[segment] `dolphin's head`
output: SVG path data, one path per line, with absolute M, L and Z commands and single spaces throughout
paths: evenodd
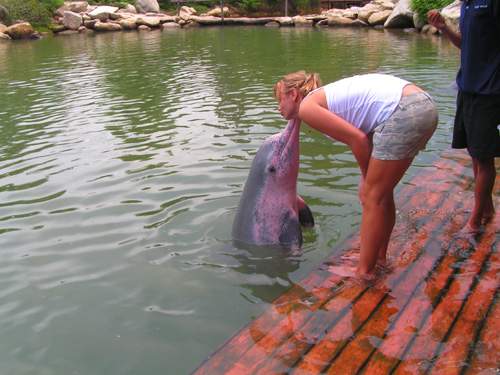
M 261 182 L 256 185 L 265 186 L 268 188 L 285 191 L 295 195 L 299 166 L 299 142 L 300 120 L 290 120 L 284 130 L 267 138 L 259 149 L 254 159 L 251 171 L 251 178 Z
M 301 243 L 302 238 L 297 210 L 297 182 L 299 163 L 299 142 L 300 120 L 290 120 L 286 128 L 281 132 L 266 139 L 255 155 L 248 178 L 245 185 L 233 226 L 233 238 L 247 243 L 262 245 Z

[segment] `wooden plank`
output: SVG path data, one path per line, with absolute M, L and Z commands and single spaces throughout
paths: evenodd
M 361 295 L 368 289 L 352 284 L 314 314 L 308 314 L 307 318 L 297 319 L 294 325 L 300 332 L 283 337 L 280 342 L 273 342 L 276 351 L 272 352 L 272 346 L 268 348 L 268 356 L 259 358 L 253 357 L 248 362 L 248 366 L 244 367 L 247 373 L 281 373 L 293 367 L 296 362 L 300 360 L 304 352 L 310 349 L 321 336 L 321 331 L 325 329 L 333 331 L 337 334 L 337 328 L 329 328 L 340 320 L 340 324 L 344 324 L 345 320 L 339 319 L 351 312 L 355 319 L 361 322 L 367 319 L 373 307 L 377 305 L 387 292 L 387 290 L 375 289 L 370 289 L 367 295 Z M 443 194 L 435 192 L 431 198 L 425 189 L 419 194 L 414 194 L 408 203 L 410 207 L 415 205 L 424 200 L 432 202 L 429 208 L 438 208 L 443 202 L 444 198 Z M 268 335 L 274 339 L 281 336 L 278 328 Z M 405 269 L 396 275 L 394 281 L 407 273 Z M 416 257 L 420 252 L 420 248 L 413 252 Z M 302 322 L 308 322 L 305 326 L 301 328 Z M 448 187 L 450 190 L 457 187 L 453 185 Z M 427 212 L 419 214 L 427 216 Z M 361 297 L 359 301 L 355 301 L 357 297 Z M 321 347 L 321 341 L 316 346 Z M 329 350 L 331 354 L 336 353 Z
M 495 242 L 495 232 L 491 229 L 475 249 L 468 241 L 459 241 L 457 249 L 452 247 L 445 263 L 448 267 L 444 267 L 433 274 L 428 282 L 422 284 L 418 292 L 412 299 L 401 316 L 397 320 L 392 329 L 383 337 L 383 341 L 380 347 L 376 349 L 365 369 L 366 373 L 375 374 L 390 373 L 399 363 L 399 359 L 403 356 L 406 347 L 411 344 L 415 336 L 421 338 L 419 343 L 414 346 L 419 348 L 424 347 L 427 352 L 439 338 L 435 331 L 438 326 L 440 330 L 452 329 L 454 322 L 461 318 L 460 307 L 467 299 L 469 291 L 473 289 L 476 278 L 480 276 L 484 265 L 488 263 L 492 248 Z M 432 325 L 428 330 L 420 329 L 428 318 Z M 436 278 L 440 281 L 427 290 L 428 285 L 433 283 L 432 278 Z M 419 366 L 412 369 L 413 373 L 420 373 L 423 369 Z M 426 363 L 433 355 L 425 355 Z M 465 359 L 468 352 L 464 352 L 461 360 Z M 442 293 L 436 294 L 437 288 L 441 288 Z M 441 310 L 438 305 L 441 301 L 442 306 Z
M 500 361 L 500 340 L 499 336 L 500 328 L 500 296 L 498 288 L 495 297 L 480 333 L 479 339 L 474 347 L 469 367 L 466 373 L 468 375 L 478 374 L 482 372 L 485 373 L 489 370 L 498 368 Z

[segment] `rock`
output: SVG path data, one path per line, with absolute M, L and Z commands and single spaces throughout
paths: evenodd
M 97 21 L 94 26 L 94 30 L 97 31 L 105 32 L 112 31 L 120 31 L 123 29 L 122 28 L 119 24 L 115 23 L 108 22 L 104 23 L 104 22 Z
M 174 22 L 172 23 L 168 23 L 162 24 L 162 30 L 171 29 L 177 29 L 181 27 L 180 25 Z
M 439 30 L 433 26 L 431 25 L 427 24 L 422 28 L 421 32 L 425 34 L 437 35 L 439 32 Z
M 109 15 L 109 19 L 115 21 L 119 20 L 123 18 L 121 14 L 117 13 L 110 13 Z
M 151 28 L 155 28 L 160 26 L 160 19 L 157 17 L 148 17 L 144 16 L 146 17 L 138 17 L 135 22 L 138 26 L 143 25 L 147 26 Z
M 296 17 L 292 17 L 295 27 L 309 27 L 313 25 L 313 23 L 311 20 L 307 20 L 305 17 L 299 16 L 294 16 Z
M 89 5 L 87 1 L 73 1 L 69 2 L 65 2 L 65 4 L 67 7 L 69 11 L 77 13 L 83 13 L 87 11 Z
M 78 30 L 78 29 L 82 24 L 82 17 L 80 14 L 70 11 L 64 11 L 63 16 L 63 24 L 67 29 L 74 30 Z
M 459 0 L 455 0 L 454 2 L 441 10 L 441 14 L 444 18 L 446 22 L 446 23 L 450 28 L 456 32 L 459 32 L 459 22 L 462 2 Z
M 393 10 L 395 6 L 393 2 L 384 0 L 375 0 L 371 3 L 378 5 L 384 9 L 382 10 Z
M 6 29 L 7 31 L 7 26 L 1 23 L 0 24 L 0 31 L 1 33 L 5 33 Z
M 271 22 L 276 22 L 280 25 L 278 26 L 285 27 L 294 26 L 294 21 L 292 17 L 277 17 Z
M 367 23 L 369 18 L 372 14 L 376 12 L 383 11 L 384 9 L 378 5 L 370 3 L 360 9 L 358 13 L 358 19 L 362 21 Z
M 160 8 L 157 0 L 137 0 L 135 6 L 137 10 L 137 12 L 141 13 L 145 13 L 149 12 L 158 13 L 160 12 Z
M 51 24 L 50 26 L 49 24 L 49 29 L 54 33 L 59 33 L 66 30 L 66 27 L 63 25 L 55 24 Z
M 131 4 L 127 4 L 124 8 L 119 11 L 123 11 L 122 10 L 127 13 L 137 14 L 137 11 L 135 6 Z
M 373 13 L 368 19 L 368 24 L 372 26 L 381 25 L 383 25 L 391 14 L 393 12 L 390 10 L 383 10 L 385 11 L 377 12 Z
M 355 22 L 352 19 L 341 16 L 329 16 L 327 20 L 328 26 L 334 27 L 337 26 L 350 26 Z
M 272 21 L 267 23 L 266 22 L 265 27 L 280 27 L 280 26 L 279 22 L 275 21 Z
M 182 27 L 185 28 L 193 28 L 198 27 L 201 25 L 197 22 L 188 22 Z
M 414 27 L 413 20 L 413 12 L 411 9 L 410 0 L 400 0 L 387 20 L 384 25 L 385 28 L 405 28 Z
M 22 22 L 9 26 L 5 32 L 7 34 L 13 39 L 31 39 L 35 32 L 33 28 L 30 23 L 26 22 Z
M 176 21 L 176 17 L 167 15 L 162 15 L 159 17 L 158 18 L 161 24 L 167 23 L 171 23 Z
M 71 35 L 78 34 L 79 32 L 75 30 L 66 30 L 62 31 L 56 34 L 56 35 L 60 36 L 58 35 Z
M 110 6 L 99 6 L 87 14 L 93 19 L 97 19 L 102 22 L 106 21 L 109 17 L 110 14 L 113 13 L 117 12 L 119 8 Z
M 359 12 L 355 12 L 349 9 L 343 12 L 343 17 L 353 19 L 353 20 L 358 18 L 358 16 Z
M 96 19 L 92 20 L 88 20 L 84 21 L 84 26 L 89 29 L 94 29 L 97 22 L 100 22 Z
M 139 25 L 137 29 L 139 30 L 137 31 L 151 31 L 151 28 L 145 25 Z
M 413 16 L 413 20 L 415 28 L 419 30 L 421 30 L 427 22 L 426 18 L 421 17 L 415 12 Z
M 8 35 L 2 32 L 0 32 L 0 41 L 5 40 L 11 40 L 12 38 Z
M 328 27 L 328 19 L 324 19 L 319 21 L 314 25 L 317 27 Z
M 217 7 L 212 9 L 205 14 L 207 16 L 212 16 L 221 17 L 221 15 L 223 12 L 224 16 L 229 16 L 229 8 L 225 7 L 223 7 L 223 11 L 222 13 L 220 7 Z
M 189 19 L 190 16 L 193 16 L 197 14 L 197 11 L 193 8 L 185 6 L 182 6 L 179 11 L 179 17 L 186 20 Z
M 134 19 L 130 18 L 126 19 L 123 19 L 119 21 L 119 23 L 123 30 L 133 30 L 137 29 L 137 25 Z
M 6 24 L 9 19 L 9 14 L 7 10 L 4 6 L 0 5 L 0 23 L 5 22 Z

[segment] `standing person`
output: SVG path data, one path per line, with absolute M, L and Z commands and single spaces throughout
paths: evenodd
M 362 211 L 360 261 L 356 272 L 365 279 L 373 277 L 376 264 L 385 265 L 387 248 L 395 221 L 394 189 L 410 165 L 416 154 L 424 147 L 436 128 L 438 117 L 434 103 L 427 93 L 412 83 L 390 75 L 378 74 L 366 74 L 343 79 L 321 87 L 319 77 L 316 73 L 308 74 L 302 71 L 285 75 L 274 87 L 274 93 L 279 102 L 279 111 L 286 120 L 298 118 L 304 121 L 311 127 L 332 138 L 349 146 L 361 169 L 361 180 L 359 189 Z
M 478 232 L 482 224 L 486 224 L 494 218 L 495 212 L 492 196 L 496 176 L 495 157 L 500 156 L 500 0 L 465 0 L 461 6 L 460 27 L 460 33 L 455 32 L 447 26 L 444 19 L 437 10 L 433 10 L 428 13 L 428 21 L 450 39 L 452 43 L 461 49 L 461 65 L 457 76 L 458 94 L 452 144 L 452 148 L 467 148 L 472 160 L 475 184 L 474 189 L 474 206 L 468 222 L 468 230 L 472 232 Z

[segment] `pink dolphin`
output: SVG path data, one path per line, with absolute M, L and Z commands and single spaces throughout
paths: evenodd
M 299 166 L 299 142 L 300 120 L 290 120 L 283 131 L 266 139 L 257 152 L 254 158 L 249 175 L 244 188 L 233 225 L 232 232 L 233 239 L 246 244 L 263 245 L 278 245 L 288 248 L 300 247 L 302 243 L 302 236 L 301 225 L 311 227 L 315 224 L 311 211 L 302 198 L 297 195 L 297 181 Z

